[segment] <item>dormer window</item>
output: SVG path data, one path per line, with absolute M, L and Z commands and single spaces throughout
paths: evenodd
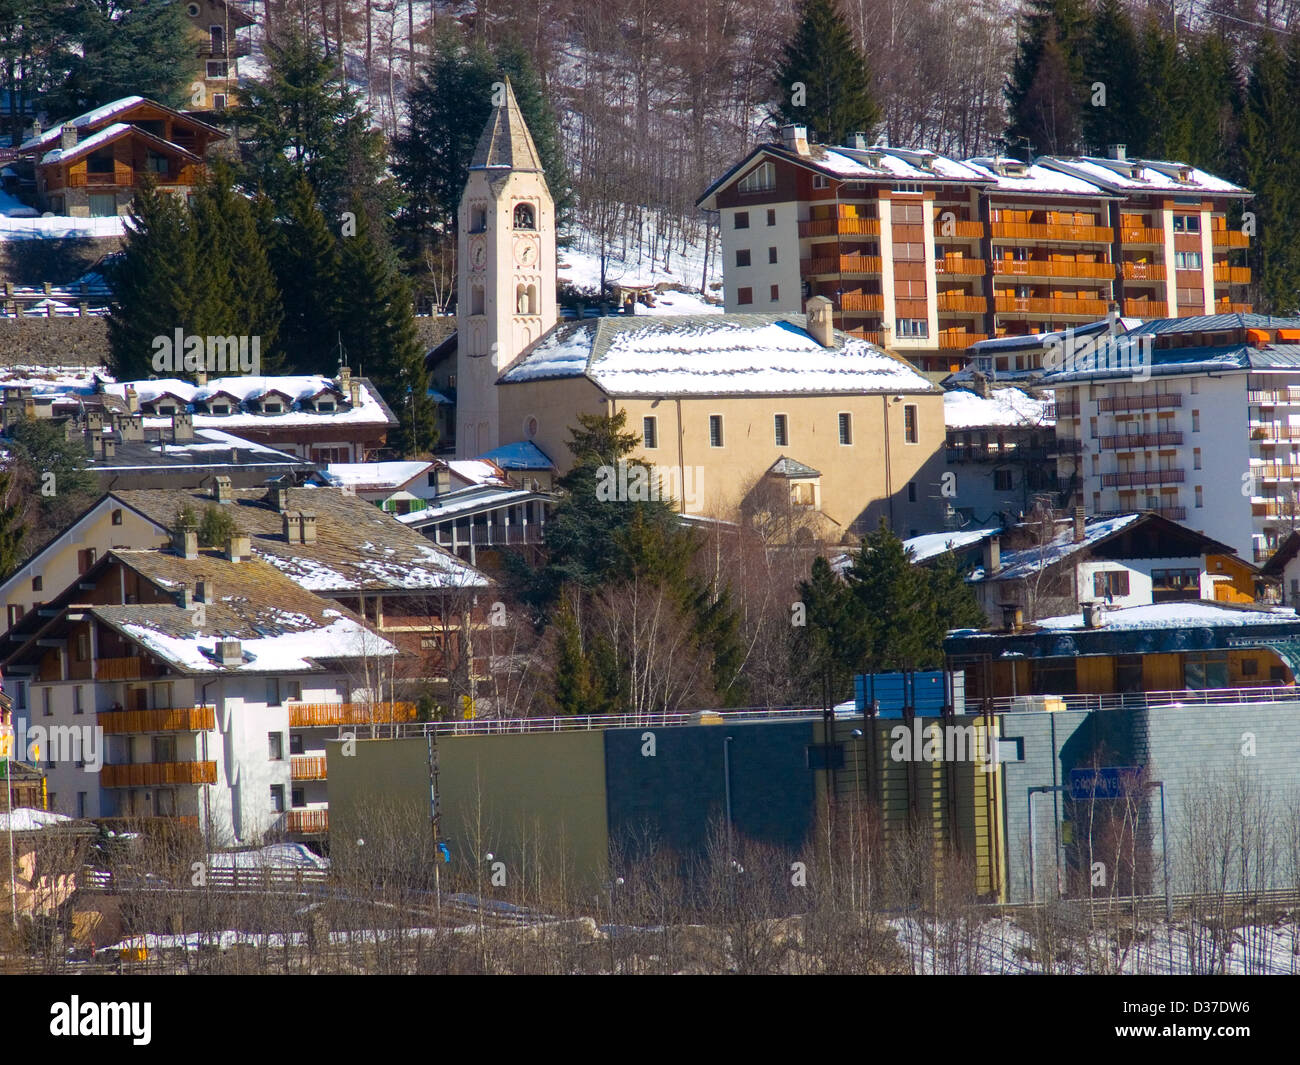
M 218 404 L 214 404 L 210 406 L 211 413 L 224 415 L 230 413 L 230 406 L 226 403 L 222 403 Z
M 520 204 L 515 207 L 513 215 L 513 227 L 518 230 L 536 230 L 536 225 L 534 209 L 531 204 Z
M 742 193 L 752 193 L 770 190 L 774 188 L 776 183 L 776 175 L 775 166 L 770 162 L 764 162 L 753 170 L 739 183 L 738 190 Z
M 157 410 L 160 415 L 168 416 L 175 413 L 175 406 L 171 404 L 167 404 L 158 406 Z
M 263 403 L 263 411 L 266 413 L 281 413 L 283 408 L 281 403 L 277 401 L 267 401 Z
M 336 408 L 335 402 L 331 399 L 322 399 L 317 403 L 316 408 L 319 412 L 334 412 Z

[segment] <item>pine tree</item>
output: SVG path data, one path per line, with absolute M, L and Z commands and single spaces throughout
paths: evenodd
M 1081 106 L 1091 101 L 1091 83 L 1085 81 L 1085 54 L 1088 47 L 1088 12 L 1082 0 L 1030 0 L 1020 22 L 1016 55 L 1004 89 L 1010 120 L 1004 139 L 1010 148 L 1037 154 L 1070 154 L 1079 147 Z
M 390 255 L 386 254 L 375 236 L 363 205 L 355 200 L 356 234 L 342 238 L 339 263 L 340 303 L 340 329 L 343 355 L 354 370 L 369 376 L 398 417 L 399 425 L 390 435 L 390 444 L 405 456 L 430 455 L 437 441 L 435 410 L 428 394 L 428 379 L 414 321 L 411 289 Z M 314 372 L 332 373 L 333 351 L 321 351 Z
M 793 123 L 805 126 L 828 143 L 842 144 L 851 132 L 871 134 L 883 115 L 872 93 L 870 68 L 835 0 L 802 0 L 797 12 L 797 24 L 793 37 L 784 47 L 776 78 L 777 105 L 770 117 L 779 125 Z
M 832 705 L 852 693 L 852 677 L 868 658 L 870 634 L 861 620 L 858 605 L 849 588 L 834 572 L 825 558 L 819 556 L 813 561 L 809 579 L 800 583 L 800 600 L 804 608 L 804 626 L 796 628 L 792 648 L 792 666 L 795 674 L 802 677 L 810 695 L 828 698 Z
M 1187 45 L 1184 60 L 1185 75 L 1182 80 L 1186 87 L 1184 109 L 1186 116 L 1185 133 L 1178 158 L 1218 175 L 1234 174 L 1240 166 L 1235 152 L 1241 128 L 1242 88 L 1232 47 L 1221 35 L 1207 32 Z
M 136 194 L 122 256 L 109 270 L 113 298 L 108 319 L 109 356 L 110 370 L 118 380 L 139 380 L 156 374 L 167 375 L 153 366 L 154 337 L 172 338 L 176 328 L 186 328 L 191 315 L 197 266 L 197 251 L 183 202 L 145 182 Z
M 935 630 L 931 638 L 933 644 L 941 650 L 943 637 L 951 630 L 961 628 L 983 628 L 987 619 L 953 553 L 949 551 L 929 562 L 926 567 L 929 596 L 934 605 Z
M 1140 101 L 1136 111 L 1136 135 L 1133 142 L 1134 155 L 1160 159 L 1177 158 L 1183 138 L 1180 129 L 1185 119 L 1183 108 L 1185 94 L 1182 85 L 1185 69 L 1178 53 L 1176 40 L 1155 16 L 1148 16 L 1143 25 L 1139 40 L 1140 63 Z
M 52 101 L 56 110 L 75 114 L 135 93 L 178 108 L 189 101 L 188 75 L 193 59 L 193 46 L 182 6 L 174 3 L 119 3 L 114 0 L 80 0 L 71 14 L 77 46 L 70 59 L 68 75 Z
M 930 593 L 928 573 L 912 563 L 901 541 L 882 521 L 878 529 L 864 537 L 860 550 L 854 557 L 846 578 L 856 603 L 857 614 L 869 635 L 867 667 L 874 671 L 933 667 L 941 663 L 941 649 L 935 646 L 934 635 L 938 630 L 935 605 Z
M 17 489 L 13 475 L 9 470 L 0 471 L 0 580 L 6 580 L 19 566 L 25 557 L 23 548 L 27 532 L 25 520 L 25 506 L 22 494 Z
M 1090 24 L 1085 51 L 1086 66 L 1085 77 L 1089 89 L 1098 84 L 1102 86 L 1104 98 L 1093 92 L 1083 101 L 1082 125 L 1089 149 L 1100 155 L 1112 144 L 1121 143 L 1137 148 L 1137 113 L 1141 102 L 1140 55 L 1136 30 L 1121 0 L 1100 0 Z
M 303 176 L 296 182 L 283 210 L 283 220 L 275 226 L 270 256 L 281 294 L 284 315 L 281 328 L 281 343 L 288 365 L 296 372 L 333 373 L 332 364 L 337 362 L 341 329 L 340 314 L 341 297 L 339 239 L 330 229 L 316 202 L 315 192 Z

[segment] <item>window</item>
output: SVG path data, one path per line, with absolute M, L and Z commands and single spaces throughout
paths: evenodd
M 1199 410 L 1192 410 L 1192 432 L 1200 432 L 1200 414 Z
M 1194 395 L 1199 393 L 1199 382 L 1193 377 L 1189 382 L 1189 392 Z
M 779 285 L 774 284 L 770 286 L 770 302 L 779 302 Z
M 529 204 L 524 203 L 516 206 L 513 213 L 513 229 L 531 230 L 536 229 L 534 208 Z
M 83 791 L 77 793 L 77 818 L 86 818 L 87 793 Z
M 915 241 L 910 242 L 902 241 L 896 241 L 893 246 L 893 256 L 895 261 L 902 261 L 919 262 L 924 260 L 924 243 Z
M 823 175 L 814 175 L 812 181 L 812 188 L 820 190 L 829 188 L 829 181 L 827 177 Z
M 84 690 L 81 685 L 73 686 L 74 704 L 74 714 L 80 715 L 84 713 Z
M 907 403 L 904 407 L 904 435 L 905 443 L 919 443 L 917 405 Z
M 213 100 L 213 109 L 219 111 L 225 110 L 227 106 L 227 94 L 223 93 L 214 93 L 212 98 Z
M 1128 571 L 1103 571 L 1094 573 L 1094 595 L 1098 598 L 1111 599 L 1128 595 L 1130 584 Z
M 734 220 L 734 229 L 744 229 L 749 227 L 749 217 L 748 212 L 741 212 L 735 213 Z
M 1202 263 L 1201 252 L 1191 252 L 1177 251 L 1175 254 L 1175 265 L 1176 269 L 1185 270 L 1200 270 Z
M 643 418 L 643 446 L 648 449 L 657 449 L 657 421 L 655 417 L 648 416 Z
M 774 444 L 779 447 L 784 447 L 788 446 L 788 426 L 787 415 L 783 414 L 774 414 Z
M 268 733 L 268 756 L 271 761 L 279 761 L 283 760 L 283 733 L 276 731 Z
M 773 209 L 768 209 L 766 213 L 766 224 L 769 226 L 775 226 L 776 222 L 776 211 Z
M 43 591 L 43 576 L 37 576 L 32 578 L 32 591 Z
M 280 784 L 270 785 L 270 797 L 272 810 L 277 813 L 284 812 L 285 806 L 285 793 L 284 785 Z
M 838 426 L 839 444 L 847 446 L 852 444 L 852 419 L 851 414 L 842 412 L 838 414 Z
M 768 260 L 769 264 L 776 264 L 778 261 L 778 251 L 777 247 L 769 247 L 768 252 Z
M 1243 676 L 1254 676 L 1258 674 L 1258 660 L 1254 658 L 1243 658 L 1241 661 L 1241 672 Z
M 207 79 L 225 79 L 229 77 L 229 70 L 227 61 L 221 60 L 208 60 L 205 64 L 205 75 Z
M 119 526 L 123 524 L 123 512 L 121 508 L 116 508 L 112 511 L 111 524 L 115 526 Z
M 305 789 L 301 788 L 293 788 L 291 791 L 291 798 L 292 806 L 296 808 L 300 808 L 306 805 L 305 796 Z
M 114 158 L 111 152 L 102 152 L 94 152 L 87 160 L 87 172 L 91 174 L 114 174 Z
M 1185 653 L 1184 658 L 1184 680 L 1186 688 L 1196 690 L 1223 688 L 1228 686 L 1228 657 L 1226 651 L 1211 652 Z
M 1152 582 L 1153 602 L 1158 603 L 1181 600 L 1194 600 L 1200 598 L 1200 572 L 1196 569 L 1152 569 Z
M 274 678 L 268 678 L 266 681 L 266 704 L 269 706 L 277 706 L 281 705 L 280 684 L 279 680 Z
M 761 164 L 753 170 L 739 183 L 738 190 L 742 193 L 751 193 L 769 190 L 775 187 L 776 181 L 776 173 L 774 164 L 766 162 Z
M 155 736 L 152 740 L 152 761 L 156 763 L 173 763 L 177 761 L 176 736 Z
M 740 305 L 751 305 L 753 302 L 753 291 L 752 287 L 740 287 L 737 292 L 737 303 Z
M 475 286 L 471 287 L 471 306 L 470 311 L 471 315 L 483 315 L 485 312 L 485 299 L 483 286 Z
M 723 429 L 723 419 L 721 415 L 709 415 L 709 432 L 710 446 L 720 448 L 724 446 Z
M 15 705 L 15 709 L 24 710 L 28 709 L 27 696 L 27 682 L 23 681 L 16 682 Z
M 749 249 L 738 249 L 736 252 L 736 267 L 749 267 L 751 264 L 751 253 Z
M 1201 231 L 1200 222 L 1200 216 L 1196 214 L 1173 215 L 1173 230 L 1177 233 L 1198 233 Z
M 1199 470 L 1202 468 L 1201 448 L 1195 448 L 1193 453 L 1194 465 L 1194 469 Z
M 908 498 L 908 502 L 915 503 L 917 500 L 917 491 L 915 482 L 909 482 L 907 488 Z
M 88 197 L 90 217 L 114 217 L 117 213 L 117 205 L 116 196 L 111 193 L 92 193 Z
M 1194 504 L 1195 508 L 1203 508 L 1203 490 L 1201 486 L 1195 486 L 1194 493 L 1195 491 L 1195 502 Z
M 997 491 L 1009 491 L 1013 489 L 1013 471 L 1010 469 L 998 469 L 994 471 L 994 489 Z
M 51 696 L 51 692 L 49 688 L 42 688 L 42 710 L 43 716 L 52 716 Z
M 288 701 L 301 701 L 301 682 L 296 680 L 293 680 L 285 682 L 285 696 Z
M 21 606 L 17 604 L 9 604 L 7 608 L 7 619 L 8 627 L 11 628 L 18 623 L 22 616 L 23 611 Z
M 303 738 L 301 734 L 290 732 L 290 755 L 301 755 L 304 753 Z
M 928 322 L 924 319 L 896 319 L 896 335 L 901 338 L 924 338 L 928 336 Z

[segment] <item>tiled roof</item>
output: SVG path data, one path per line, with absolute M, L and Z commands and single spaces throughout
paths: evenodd
M 508 168 L 520 171 L 539 171 L 543 169 L 541 160 L 518 105 L 508 77 L 504 84 L 504 99 L 502 104 L 495 108 L 477 143 L 470 168 Z

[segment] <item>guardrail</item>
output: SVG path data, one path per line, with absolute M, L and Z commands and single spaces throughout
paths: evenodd
M 1066 711 L 1100 711 L 1122 709 L 1176 708 L 1190 705 L 1247 704 L 1300 701 L 1300 687 L 1280 686 L 1101 694 L 1052 694 L 1044 697 L 1064 705 L 1056 710 L 1025 706 L 1024 701 L 1033 697 L 999 697 L 991 700 L 993 714 L 1033 714 Z M 967 713 L 979 713 L 980 703 L 967 700 Z

